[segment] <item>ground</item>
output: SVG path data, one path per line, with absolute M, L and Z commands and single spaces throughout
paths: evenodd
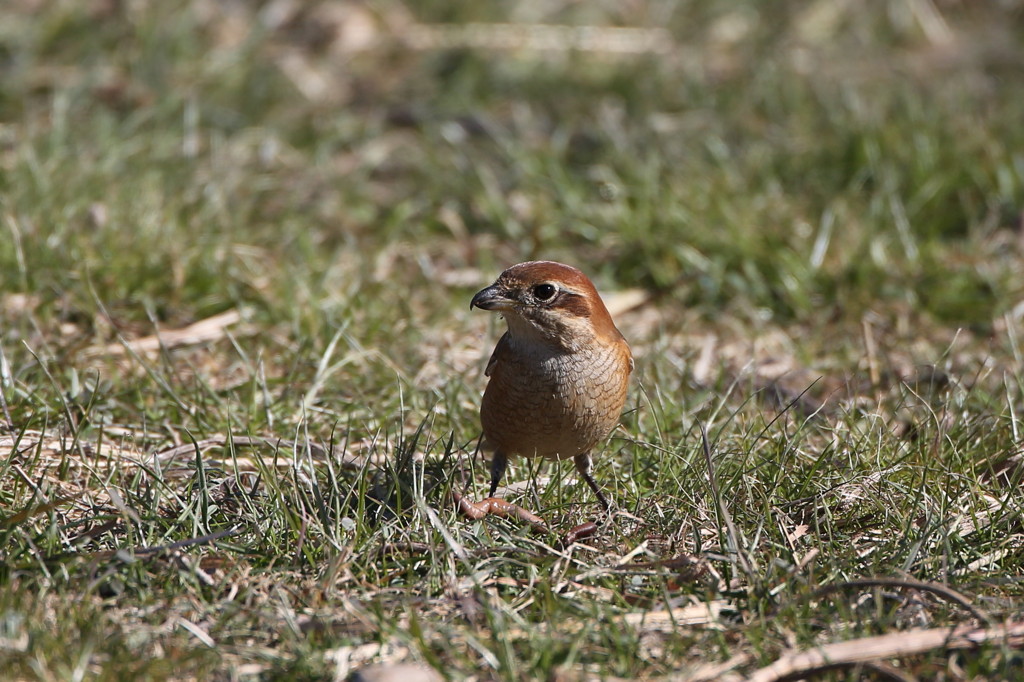
M 1024 629 L 1021 433 L 1024 289 L 1024 2 L 940 0 L 542 3 L 138 0 L 6 0 L 0 32 L 0 667 L 10 679 L 340 679 L 368 664 L 420 663 L 452 679 L 918 679 L 985 680 L 1019 676 Z M 617 510 L 597 535 L 563 546 L 557 533 L 598 516 L 596 500 L 568 463 L 512 462 L 507 495 L 540 512 L 554 532 L 545 536 L 512 519 L 459 517 L 452 492 L 486 493 L 488 460 L 477 449 L 484 364 L 503 324 L 467 303 L 507 265 L 536 257 L 571 262 L 593 278 L 637 358 L 623 423 L 597 453 L 595 475 Z

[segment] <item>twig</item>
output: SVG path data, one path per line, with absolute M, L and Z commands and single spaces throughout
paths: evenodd
M 948 587 L 940 584 L 909 579 L 889 578 L 864 578 L 826 585 L 814 591 L 811 598 L 816 598 L 848 588 L 871 587 L 886 587 L 912 589 L 931 593 L 959 606 L 983 623 L 990 624 L 991 620 L 987 615 L 976 608 L 967 597 Z
M 756 671 L 749 677 L 747 682 L 777 682 L 781 680 L 802 678 L 821 671 L 895 657 L 915 655 L 938 649 L 972 649 L 988 642 L 998 642 L 1014 648 L 1024 648 L 1024 621 L 1008 623 L 987 628 L 976 628 L 969 626 L 903 631 L 827 644 L 813 649 L 792 651 L 785 654 L 773 663 Z
M 74 558 L 88 558 L 92 560 L 104 560 L 113 558 L 118 555 L 128 553 L 136 558 L 142 558 L 158 554 L 167 551 L 172 551 L 191 546 L 209 544 L 221 539 L 239 534 L 242 530 L 241 525 L 236 527 L 197 537 L 189 538 L 166 544 L 146 547 L 124 548 L 87 553 L 77 552 L 65 552 L 45 557 L 41 560 L 47 563 Z

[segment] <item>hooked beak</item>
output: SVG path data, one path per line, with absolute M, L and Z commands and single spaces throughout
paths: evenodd
M 494 284 L 476 293 L 472 299 L 470 305 L 471 309 L 475 307 L 483 310 L 494 311 L 502 311 L 511 309 L 515 303 L 505 295 L 503 288 Z

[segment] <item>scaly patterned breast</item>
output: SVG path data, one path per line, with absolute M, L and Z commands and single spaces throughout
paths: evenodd
M 615 427 L 625 401 L 629 374 L 629 361 L 620 348 L 598 346 L 586 352 L 558 353 L 535 349 L 529 352 L 512 348 L 494 366 L 481 406 L 481 417 L 486 443 L 507 455 L 538 456 L 562 459 L 588 452 Z

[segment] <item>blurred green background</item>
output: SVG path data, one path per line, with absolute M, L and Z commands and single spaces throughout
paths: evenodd
M 88 316 L 97 297 L 132 322 L 147 305 L 160 320 L 187 319 L 244 303 L 318 334 L 314 298 L 324 285 L 399 303 L 389 286 L 422 288 L 439 271 L 479 268 L 488 277 L 511 262 L 539 256 L 576 262 L 605 282 L 657 292 L 708 317 L 724 314 L 806 323 L 903 306 L 951 325 L 987 324 L 1018 296 L 1023 159 L 1020 3 L 900 1 L 870 7 L 848 2 L 736 2 L 529 3 L 153 2 L 9 0 L 0 32 L 2 142 L 0 276 L 5 292 L 33 292 L 48 310 Z M 634 28 L 628 37 L 537 34 L 536 24 Z M 466 22 L 512 22 L 497 36 L 465 28 Z M 401 277 L 382 277 L 389 264 L 401 264 Z M 446 315 L 435 290 L 427 300 Z

